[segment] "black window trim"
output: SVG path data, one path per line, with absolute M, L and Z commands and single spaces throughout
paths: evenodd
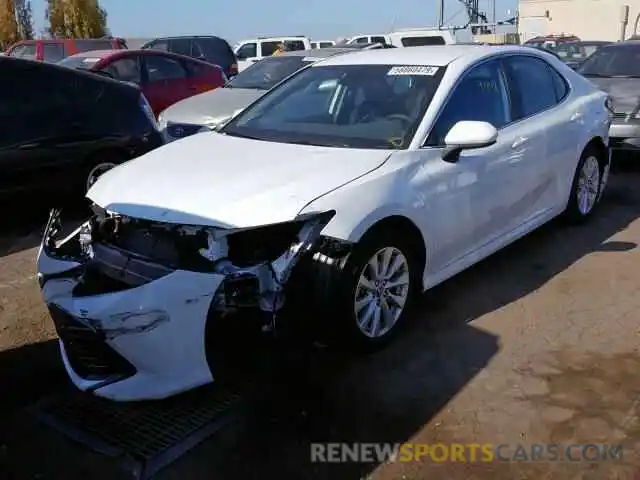
M 496 130 L 499 132 L 522 121 L 527 120 L 539 114 L 544 113 L 565 103 L 568 99 L 573 90 L 570 82 L 552 65 L 545 59 L 540 56 L 517 52 L 510 52 L 499 56 L 492 56 L 483 58 L 469 66 L 458 78 L 447 94 L 445 100 L 441 105 L 429 129 L 420 143 L 419 149 L 424 149 L 443 148 L 443 146 L 426 145 L 429 139 L 433 129 L 440 117 L 445 107 L 450 100 L 451 96 L 468 72 L 477 66 L 493 60 L 498 60 L 501 65 L 501 72 L 507 88 L 511 121 Z M 513 101 L 511 86 L 506 73 L 505 60 L 513 57 L 526 57 L 536 59 L 546 64 L 548 68 L 557 73 L 564 82 L 567 88 L 567 92 L 564 97 L 553 106 L 546 108 L 528 116 L 514 120 Z

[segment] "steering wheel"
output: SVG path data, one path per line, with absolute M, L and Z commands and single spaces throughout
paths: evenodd
M 412 119 L 408 116 L 404 114 L 396 113 L 395 114 L 391 114 L 385 117 L 385 119 L 390 120 L 399 120 L 407 124 L 407 125 L 411 123 Z

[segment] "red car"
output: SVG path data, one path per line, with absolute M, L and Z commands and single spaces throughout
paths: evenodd
M 162 111 L 178 101 L 200 93 L 224 86 L 227 79 L 221 68 L 212 64 L 182 55 L 154 50 L 110 50 L 108 51 L 93 51 L 80 53 L 62 60 L 59 65 L 106 74 L 115 79 L 134 83 L 139 85 L 157 117 Z
M 27 40 L 18 42 L 7 49 L 5 55 L 34 60 L 55 63 L 69 56 L 86 51 L 112 49 L 127 49 L 126 42 L 122 39 L 103 38 L 105 39 L 58 39 L 36 40 Z

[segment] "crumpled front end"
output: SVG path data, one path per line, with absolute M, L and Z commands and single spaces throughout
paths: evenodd
M 228 229 L 163 223 L 126 217 L 94 206 L 94 215 L 64 239 L 59 210 L 52 211 L 38 256 L 38 281 L 60 338 L 61 353 L 68 374 L 78 388 L 119 401 L 163 398 L 211 382 L 214 376 L 206 333 L 214 317 L 216 322 L 237 322 L 232 313 L 239 311 L 252 311 L 259 314 L 265 334 L 274 331 L 277 317 L 285 302 L 285 286 L 300 258 L 317 244 L 322 230 L 333 216 L 333 212 L 301 216 L 289 222 L 242 229 Z

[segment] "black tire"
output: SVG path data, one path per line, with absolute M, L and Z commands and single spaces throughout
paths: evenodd
M 423 289 L 420 288 L 422 271 L 418 248 L 424 248 L 411 241 L 411 237 L 401 232 L 383 229 L 368 233 L 352 250 L 348 255 L 329 268 L 324 264 L 313 267 L 314 280 L 310 283 L 315 287 L 326 286 L 315 291 L 323 291 L 322 299 L 317 305 L 323 304 L 328 307 L 317 311 L 324 311 L 323 319 L 318 319 L 329 328 L 323 329 L 322 341 L 333 346 L 343 347 L 350 351 L 373 351 L 383 347 L 397 335 L 414 305 L 418 293 Z M 369 261 L 378 252 L 387 248 L 392 248 L 401 253 L 406 260 L 409 280 L 408 291 L 404 308 L 390 330 L 379 337 L 367 336 L 359 327 L 354 309 L 356 292 L 360 276 Z
M 607 162 L 607 160 L 599 150 L 593 146 L 588 146 L 583 152 L 576 168 L 572 182 L 570 195 L 568 203 L 563 215 L 568 222 L 575 224 L 580 224 L 585 222 L 591 217 L 598 206 L 601 195 L 603 186 L 603 176 Z M 587 163 L 592 161 L 592 158 L 596 160 L 598 165 L 597 174 L 597 185 L 595 195 L 595 201 L 591 207 L 587 209 L 580 206 L 579 186 L 581 181 L 581 173 Z

